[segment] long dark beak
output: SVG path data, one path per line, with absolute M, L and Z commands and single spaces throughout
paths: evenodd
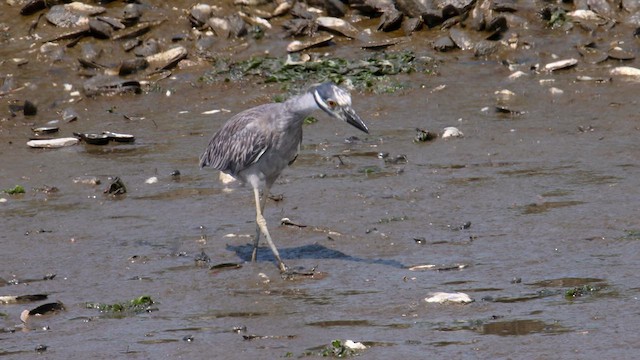
M 351 107 L 344 107 L 340 117 L 349 124 L 364 132 L 368 134 L 369 132 L 368 128 L 362 120 Z

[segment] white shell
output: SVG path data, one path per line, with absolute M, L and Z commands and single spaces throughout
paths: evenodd
M 430 293 L 430 297 L 425 298 L 425 301 L 429 303 L 443 303 L 447 302 L 462 303 L 469 303 L 474 301 L 467 294 L 459 292 L 453 293 L 440 292 Z
M 626 66 L 620 66 L 622 67 L 617 67 L 610 70 L 610 74 L 613 75 L 625 76 L 640 77 L 640 69 L 632 67 Z
M 561 60 L 549 63 L 545 65 L 544 69 L 547 71 L 554 71 L 556 70 L 569 68 L 575 66 L 578 62 L 578 60 L 574 58 L 570 58 L 570 59 Z
M 457 137 L 463 137 L 464 135 L 460 130 L 455 127 L 445 127 L 442 136 L 442 138 Z
M 61 138 L 41 140 L 32 140 L 27 142 L 27 145 L 34 148 L 57 148 L 75 145 L 79 142 L 79 139 L 72 137 L 65 138 Z
M 312 47 L 326 43 L 332 40 L 334 36 L 326 34 L 328 35 L 321 35 L 303 42 L 304 41 L 295 40 L 288 44 L 287 49 L 288 52 L 296 52 Z
M 360 342 L 355 342 L 351 340 L 346 340 L 344 343 L 344 347 L 354 350 L 362 350 L 366 349 L 366 346 Z
M 359 35 L 359 31 L 352 25 L 348 22 L 344 20 L 338 18 L 332 17 L 318 17 L 315 22 L 320 26 L 332 30 L 350 38 L 355 38 Z

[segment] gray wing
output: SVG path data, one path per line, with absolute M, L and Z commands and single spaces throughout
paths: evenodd
M 263 105 L 245 111 L 235 115 L 220 129 L 213 135 L 205 151 L 200 158 L 200 168 L 208 166 L 233 175 L 237 175 L 241 171 L 247 168 L 259 158 L 268 148 L 268 138 L 261 123 L 264 119 L 265 110 Z

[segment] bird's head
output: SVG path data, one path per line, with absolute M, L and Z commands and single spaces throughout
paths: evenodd
M 368 128 L 352 107 L 350 93 L 332 83 L 327 82 L 319 85 L 312 89 L 312 93 L 319 108 L 321 109 L 331 116 L 344 121 L 366 133 L 369 133 Z

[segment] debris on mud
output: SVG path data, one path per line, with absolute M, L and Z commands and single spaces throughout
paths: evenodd
M 321 356 L 326 357 L 340 357 L 357 356 L 362 350 L 366 350 L 367 346 L 359 342 L 355 342 L 352 340 L 333 340 L 330 345 L 324 348 L 320 353 Z
M 155 303 L 149 295 L 144 295 L 125 302 L 121 302 L 112 304 L 98 303 L 93 303 L 89 302 L 84 304 L 87 309 L 96 309 L 103 313 L 115 314 L 130 315 L 145 312 L 149 312 L 153 310 L 151 306 Z
M 12 188 L 5 189 L 1 192 L 3 192 L 10 195 L 23 194 L 26 192 L 24 187 L 20 185 L 16 185 Z
M 115 196 L 125 194 L 127 191 L 126 187 L 123 181 L 118 177 L 114 177 L 108 188 L 104 190 L 104 193 L 107 194 Z
M 425 129 L 416 128 L 417 133 L 413 140 L 414 143 L 420 143 L 427 142 L 435 140 L 438 136 L 437 134 L 429 131 Z

